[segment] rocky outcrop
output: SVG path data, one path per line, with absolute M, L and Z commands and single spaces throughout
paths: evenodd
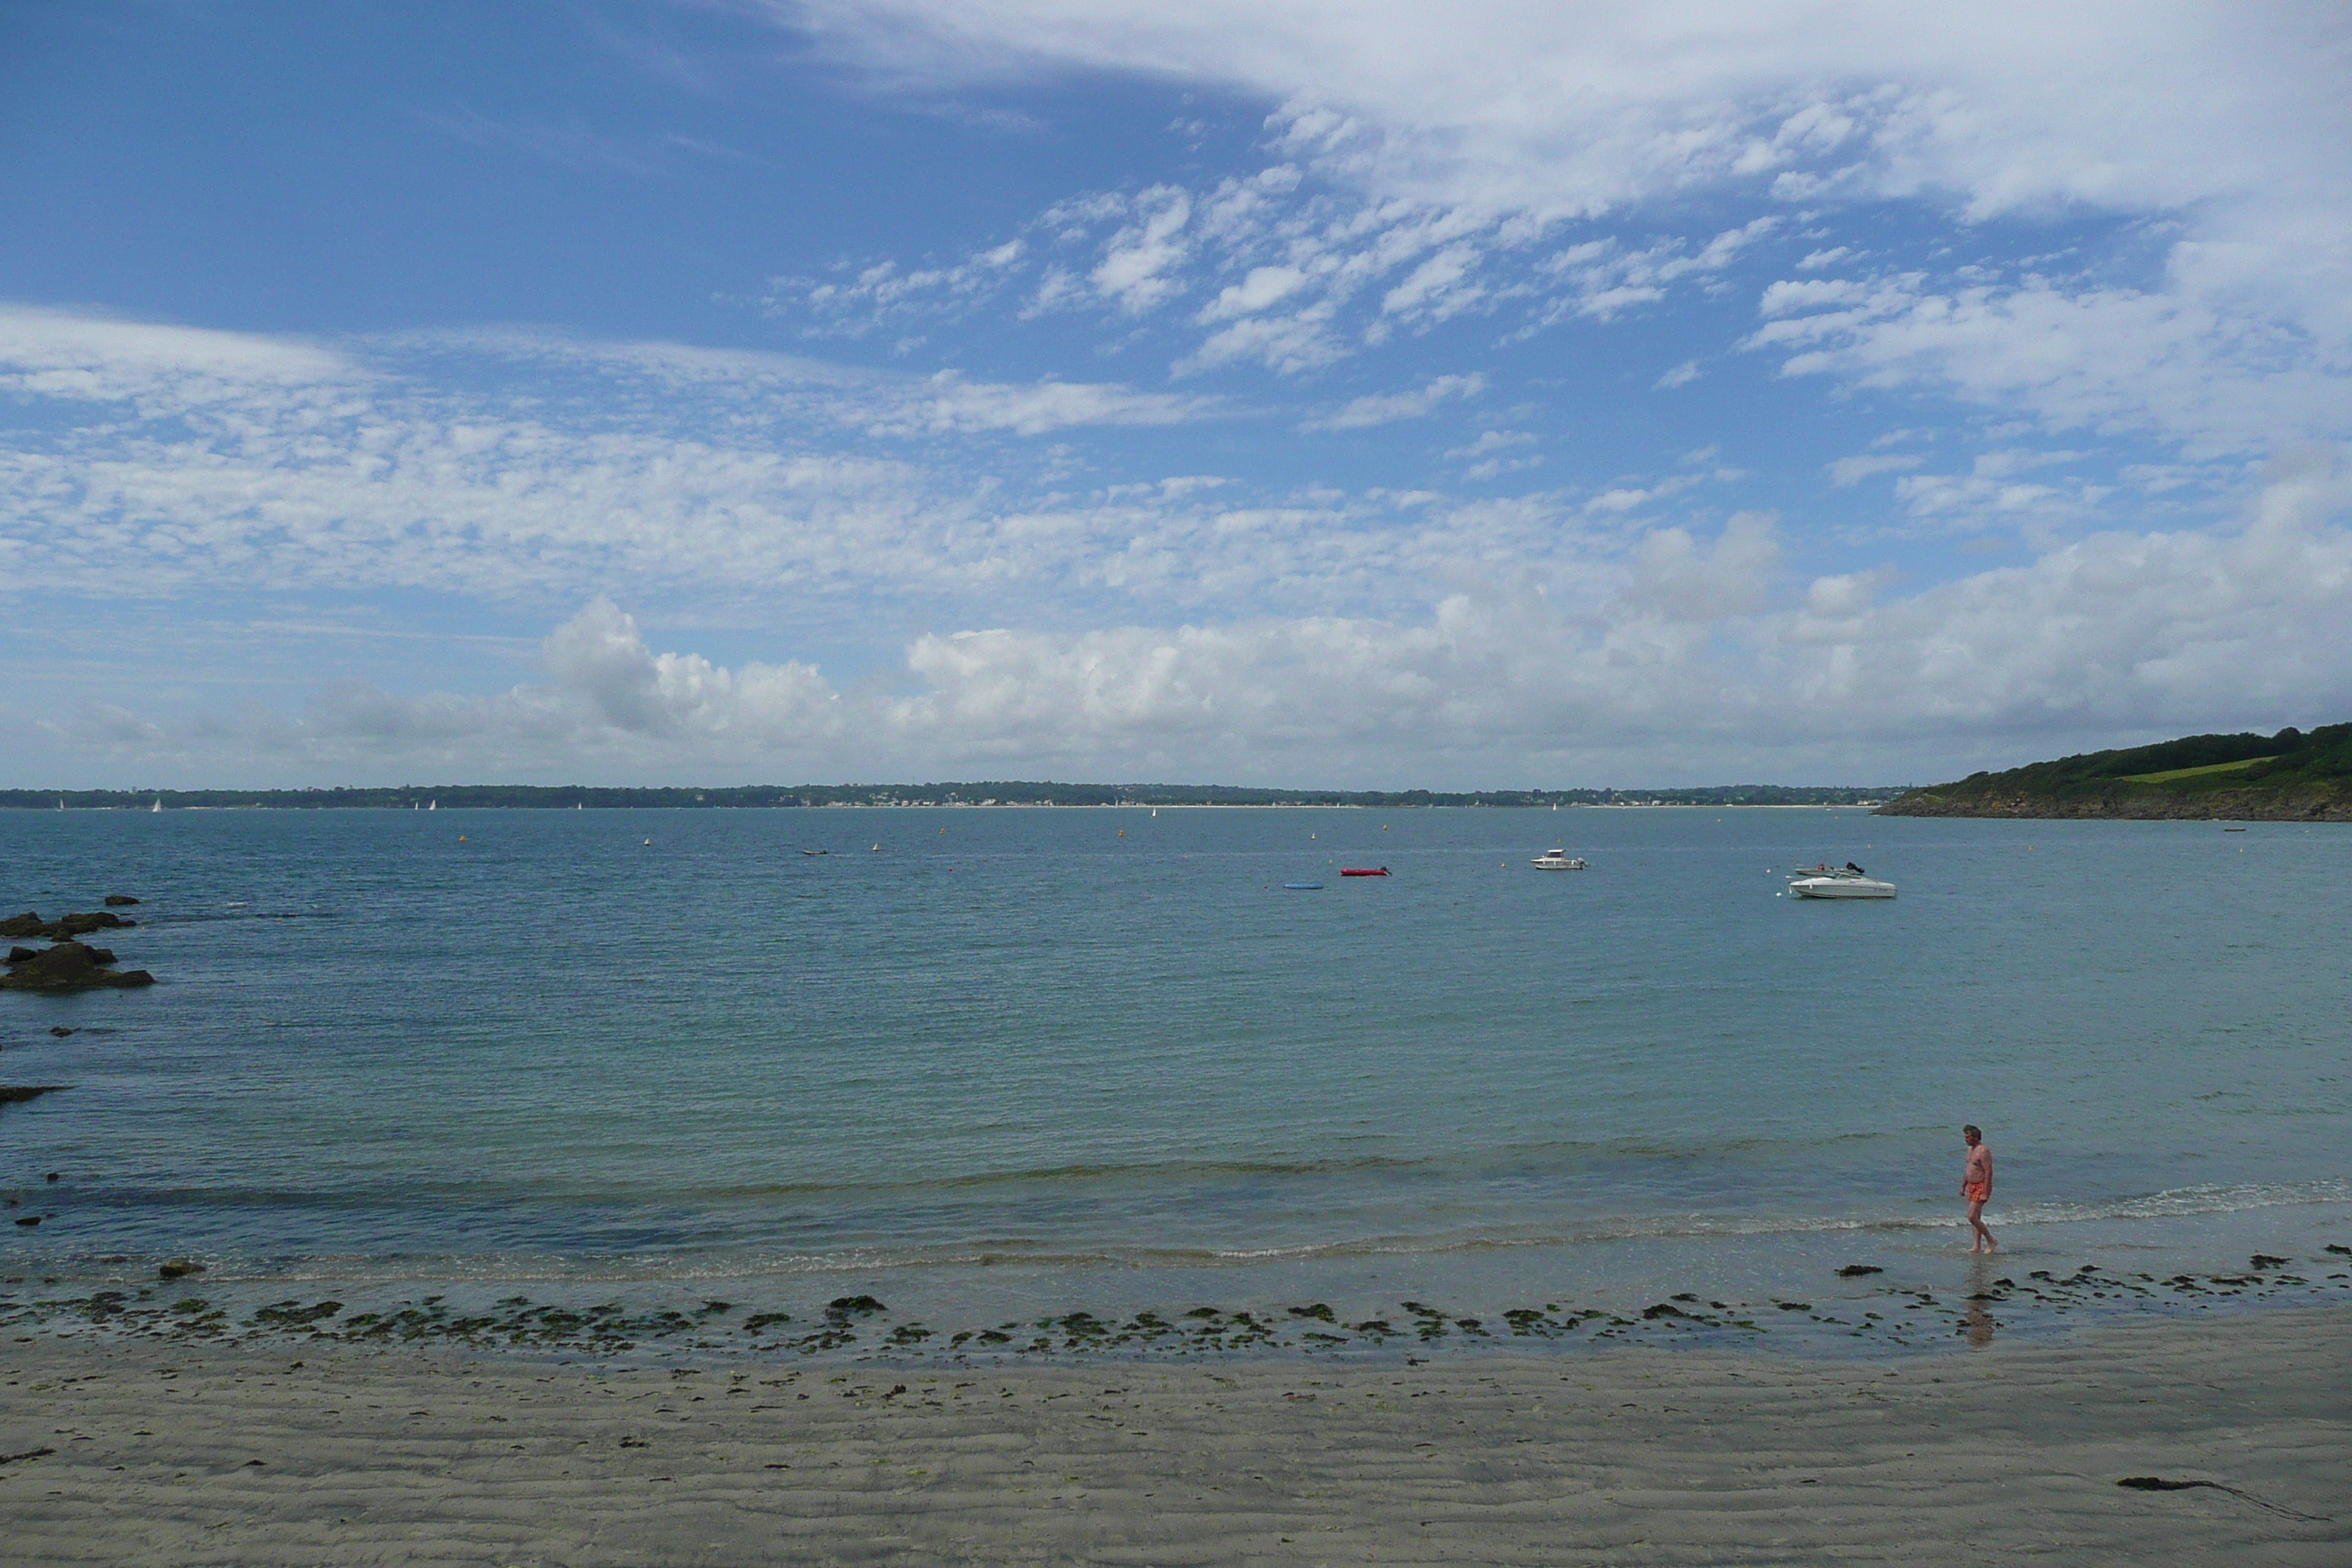
M 109 894 L 101 900 L 107 908 L 127 907 L 139 905 L 143 901 L 137 897 L 124 894 Z
M 0 1104 L 16 1103 L 28 1100 L 48 1094 L 61 1091 L 70 1085 L 47 1085 L 18 1086 L 0 1085 Z
M 43 938 L 62 942 L 97 931 L 134 927 L 138 921 L 106 910 L 88 912 L 70 912 L 55 921 L 44 921 L 37 911 L 28 911 L 0 921 L 0 938 Z
M 154 984 L 154 977 L 145 970 L 117 971 L 110 967 L 117 961 L 111 950 L 89 947 L 77 941 L 65 941 L 24 961 L 9 963 L 5 975 L 0 977 L 0 989 L 42 992 L 67 992 L 105 987 L 132 987 Z

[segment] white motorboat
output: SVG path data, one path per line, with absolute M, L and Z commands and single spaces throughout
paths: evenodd
M 1794 897 L 1814 899 L 1892 899 L 1897 894 L 1894 884 L 1862 874 L 1858 869 L 1843 869 L 1832 873 L 1800 876 L 1790 880 L 1788 890 Z
M 1555 848 L 1532 860 L 1530 864 L 1537 868 L 1550 870 L 1581 870 L 1587 868 L 1587 862 L 1581 858 L 1570 857 L 1564 848 Z

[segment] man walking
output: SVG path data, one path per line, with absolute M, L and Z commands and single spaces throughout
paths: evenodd
M 1992 1156 L 1977 1125 L 1963 1126 L 1963 1136 L 1969 1151 L 1960 1192 L 1968 1205 L 1968 1218 L 1972 1230 L 1971 1253 L 1995 1251 L 1996 1241 L 1980 1216 L 1992 1193 L 1993 1173 Z

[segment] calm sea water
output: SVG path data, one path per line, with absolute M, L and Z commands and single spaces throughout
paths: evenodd
M 2352 1212 L 2352 1076 L 2346 1036 L 2352 831 L 2325 826 L 1913 821 L 1826 810 L 1159 810 L 0 814 L 0 904 L 53 914 L 134 892 L 142 926 L 102 938 L 160 985 L 60 999 L 0 994 L 0 1082 L 70 1082 L 71 1091 L 0 1111 L 0 1183 L 51 1216 L 0 1237 L 5 1267 L 80 1278 L 194 1253 L 223 1278 L 862 1281 L 936 1302 L 1315 1290 L 1496 1300 L 1519 1289 L 1646 1291 L 1684 1277 L 1730 1281 L 1870 1249 L 1941 1255 L 1958 1247 L 1958 1124 L 1980 1122 L 2000 1160 L 1994 1224 L 2022 1255 L 2124 1247 L 2161 1258 L 2337 1234 Z M 1778 896 L 1790 866 L 1853 858 L 1902 887 L 1893 903 L 1818 904 Z M 1542 873 L 1527 861 L 1556 844 L 1590 858 L 1589 872 Z

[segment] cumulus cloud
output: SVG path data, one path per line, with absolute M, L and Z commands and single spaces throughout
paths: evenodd
M 1999 744 L 2027 755 L 2049 733 L 2134 732 L 2330 718 L 2352 700 L 2352 647 L 2333 633 L 2352 611 L 2352 468 L 2315 456 L 2279 465 L 2231 531 L 2092 535 L 2012 566 L 1892 597 L 1893 574 L 1878 570 L 1791 580 L 1779 531 L 1768 517 L 1740 516 L 1713 534 L 1656 527 L 1553 592 L 1502 578 L 1442 595 L 1417 615 L 1281 616 L 1059 631 L 1010 626 L 921 635 L 906 645 L 896 679 L 839 687 L 805 661 L 719 666 L 695 653 L 656 652 L 632 616 L 595 600 L 546 638 L 542 679 L 490 698 L 397 697 L 372 688 L 336 688 L 299 716 L 168 722 L 115 708 L 48 728 L 85 754 L 132 757 L 154 767 L 221 753 L 501 770 L 512 776 L 557 776 L 590 764 L 773 778 L 971 772 L 1013 763 L 1122 777 L 1170 774 L 1370 782 L 1488 782 L 1582 759 L 1772 759 L 1784 775 L 1920 757 L 1922 737 L 1957 759 Z M 1805 714 L 1801 746 L 1790 751 L 1790 715 Z

